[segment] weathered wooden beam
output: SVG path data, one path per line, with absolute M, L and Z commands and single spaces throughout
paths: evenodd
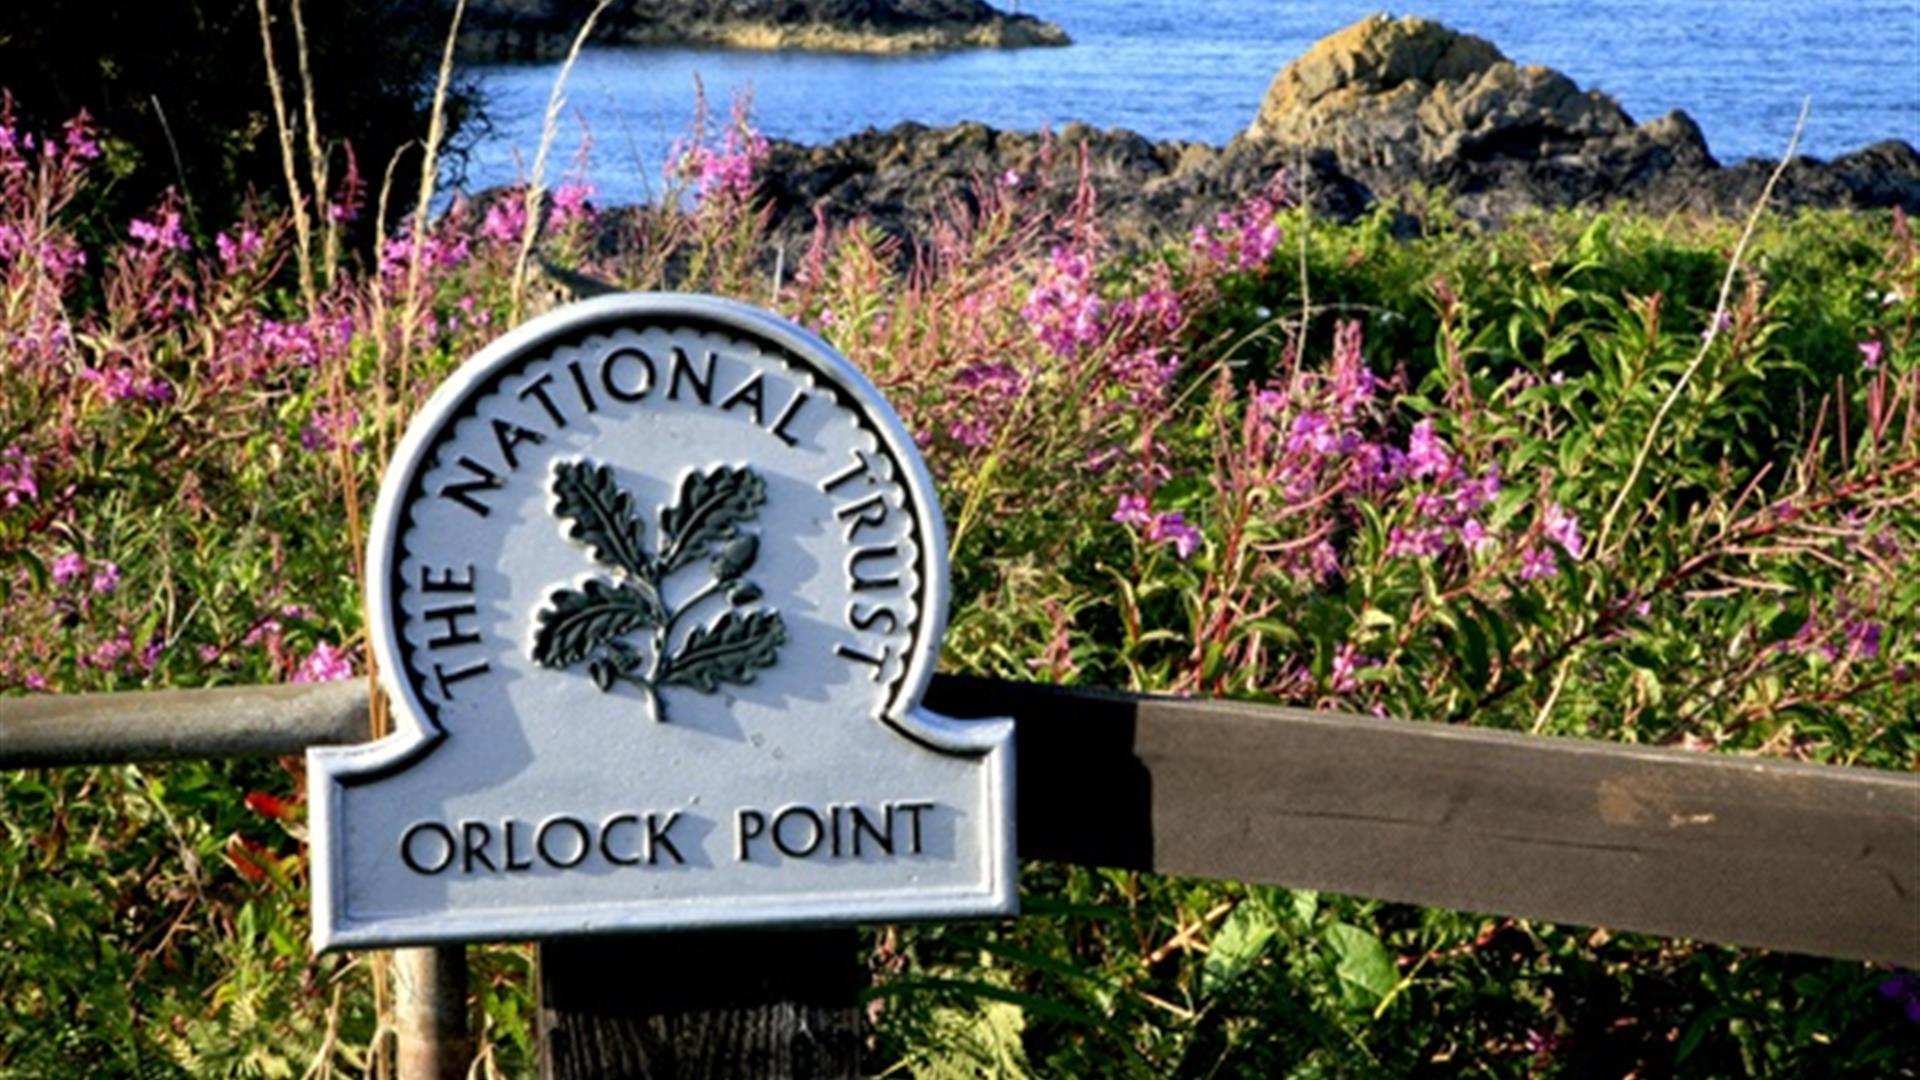
M 938 678 L 927 705 L 955 716 L 1013 715 L 1017 718 L 1019 840 L 1023 857 L 1313 888 L 1397 901 L 1920 967 L 1920 775 L 1516 734 L 1233 703 L 1151 698 L 980 680 Z M 0 699 L 0 767 L 295 752 L 307 743 L 352 741 L 364 727 L 364 686 L 353 684 Z
M 1920 966 L 1920 777 L 1910 774 L 1328 714 L 1258 705 L 1127 696 L 975 680 L 939 679 L 926 705 L 954 716 L 1016 716 L 1020 848 L 1022 857 L 1311 888 L 1424 905 L 1847 958 Z
M 0 699 L 0 769 L 67 765 L 104 764 L 304 753 L 309 745 L 354 743 L 367 739 L 367 684 L 350 680 L 331 683 L 64 695 L 41 695 Z
M 545 1080 L 591 1080 L 735 1078 L 850 1078 L 858 1076 L 867 1018 L 859 997 L 868 980 L 857 935 L 849 929 L 694 933 L 542 942 L 539 948 L 541 1078 Z

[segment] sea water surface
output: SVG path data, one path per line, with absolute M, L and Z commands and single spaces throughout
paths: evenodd
M 1017 9 L 1060 23 L 1075 40 L 1069 48 L 885 56 L 667 48 L 591 48 L 579 58 L 568 85 L 565 117 L 548 169 L 549 180 L 584 170 L 605 205 L 643 201 L 658 190 L 666 156 L 695 115 L 696 79 L 721 111 L 735 95 L 751 93 L 755 125 L 771 136 L 816 143 L 910 119 L 935 126 L 973 119 L 1001 128 L 1035 130 L 1072 121 L 1132 129 L 1152 138 L 1225 142 L 1250 122 L 1274 73 L 1326 35 L 1380 9 L 1375 0 L 1024 0 Z M 1920 143 L 1920 4 L 1912 0 L 1584 0 L 1428 0 L 1413 12 L 1490 39 L 1515 61 L 1557 67 L 1583 88 L 1607 91 L 1640 122 L 1680 107 L 1696 118 L 1720 161 L 1780 155 L 1804 100 L 1811 106 L 1801 152 L 1828 157 L 1889 137 Z M 473 67 L 493 126 L 472 149 L 465 180 L 470 191 L 518 181 L 531 169 L 548 100 L 560 63 Z

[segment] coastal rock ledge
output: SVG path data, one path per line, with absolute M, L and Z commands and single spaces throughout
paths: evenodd
M 894 53 L 966 48 L 1008 48 L 1069 45 L 1068 35 L 1056 25 L 1029 15 L 1007 13 L 979 0 L 619 0 L 604 13 L 595 28 L 594 41 L 607 44 L 690 45 L 767 50 L 789 49 L 876 53 Z M 459 41 L 466 59 L 518 60 L 562 57 L 596 0 L 473 0 Z
M 1755 158 L 1725 168 L 1713 157 L 1697 124 L 1680 110 L 1638 125 L 1613 98 L 1546 67 L 1516 65 L 1489 42 L 1425 19 L 1373 16 L 1329 36 L 1278 73 L 1250 126 L 1224 147 L 1174 141 L 1155 142 L 1129 131 L 1069 125 L 1050 138 L 967 123 L 942 129 L 904 124 L 815 146 L 776 142 L 765 175 L 778 229 L 790 235 L 810 228 L 817 207 L 830 221 L 862 217 L 899 236 L 922 236 L 949 201 L 981 179 L 1017 176 L 1063 199 L 1070 195 L 1084 150 L 1110 236 L 1123 243 L 1153 243 L 1179 237 L 1285 169 L 1308 202 L 1324 215 L 1347 220 L 1378 203 L 1417 216 L 1442 192 L 1462 221 L 1493 226 L 1527 211 L 1624 205 L 1653 213 L 1743 214 L 1756 201 L 1776 163 Z M 1920 208 L 1920 156 L 1907 141 L 1887 140 L 1826 162 L 1800 156 L 1788 166 L 1773 194 L 1775 207 Z

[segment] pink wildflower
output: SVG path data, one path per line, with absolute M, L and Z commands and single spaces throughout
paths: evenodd
M 1408 457 L 1396 447 L 1368 442 L 1361 442 L 1352 453 L 1357 474 L 1356 481 L 1361 490 L 1372 493 L 1390 490 L 1408 474 Z
M 103 561 L 96 566 L 91 583 L 92 592 L 103 595 L 112 594 L 117 590 L 121 582 L 121 569 L 112 561 Z
M 1341 568 L 1337 551 L 1329 541 L 1323 539 L 1314 546 L 1310 554 L 1310 565 L 1315 576 L 1324 582 L 1341 576 Z
M 1413 505 L 1415 512 L 1423 518 L 1436 519 L 1444 519 L 1448 514 L 1451 504 L 1447 498 L 1437 493 L 1421 492 L 1414 496 Z
M 1117 508 L 1111 516 L 1111 520 L 1118 523 L 1130 525 L 1147 525 L 1152 519 L 1148 509 L 1147 498 L 1137 494 L 1127 494 L 1120 497 Z
M 1150 542 L 1164 542 L 1173 546 L 1178 557 L 1182 559 L 1189 558 L 1199 547 L 1202 539 L 1199 531 L 1187 523 L 1180 511 L 1158 513 L 1148 525 L 1147 535 Z
M 1185 305 L 1179 293 L 1174 290 L 1163 277 L 1150 287 L 1137 295 L 1123 298 L 1114 305 L 1113 314 L 1116 321 L 1138 322 L 1145 329 L 1171 334 L 1177 332 L 1184 324 L 1186 317 Z
M 992 443 L 994 435 L 993 427 L 985 420 L 976 419 L 968 421 L 955 421 L 948 426 L 948 435 L 956 442 L 971 449 L 980 449 Z
M 1377 665 L 1380 661 L 1360 653 L 1355 645 L 1348 642 L 1341 644 L 1334 657 L 1331 673 L 1330 689 L 1337 693 L 1349 693 L 1359 688 L 1357 674 L 1360 669 Z
M 1561 547 L 1570 557 L 1577 561 L 1584 556 L 1584 540 L 1581 534 L 1578 519 L 1555 503 L 1548 505 L 1545 516 L 1544 531 L 1546 536 Z
M 561 226 L 590 218 L 593 214 L 588 202 L 597 191 L 592 184 L 581 182 L 564 184 L 554 190 L 552 199 L 554 223 Z
M 1018 395 L 1026 386 L 1026 381 L 1012 365 L 1002 362 L 972 365 L 961 370 L 954 378 L 955 385 L 961 388 L 978 391 L 988 400 L 1002 401 Z
M 115 637 L 101 643 L 87 656 L 82 659 L 84 663 L 103 670 L 109 670 L 131 653 L 133 648 L 130 636 L 123 628 Z
M 1323 414 L 1309 411 L 1296 416 L 1292 425 L 1286 448 L 1289 453 L 1310 453 L 1316 455 L 1326 455 L 1334 452 L 1338 445 L 1331 420 Z
M 95 137 L 88 114 L 84 110 L 66 122 L 63 133 L 65 145 L 70 156 L 76 160 L 86 161 L 97 159 L 101 153 L 99 145 Z
M 1430 476 L 1443 478 L 1451 474 L 1454 466 L 1451 455 L 1444 442 L 1434 434 L 1433 421 L 1429 418 L 1417 422 L 1410 436 L 1406 458 L 1409 475 L 1416 479 Z
M 1047 268 L 1022 309 L 1022 316 L 1044 345 L 1061 357 L 1073 357 L 1079 346 L 1096 341 L 1101 336 L 1104 305 L 1092 287 L 1093 262 L 1085 255 L 1062 247 L 1054 247 Z
M 294 673 L 290 681 L 297 683 L 309 683 L 341 680 L 353 677 L 354 673 L 350 655 L 346 650 L 337 648 L 325 642 L 320 642 L 313 650 Z
M 1461 513 L 1472 513 L 1484 507 L 1499 494 L 1502 484 L 1499 467 L 1496 463 L 1479 480 L 1466 480 L 1456 489 L 1452 496 L 1454 508 Z
M 669 173 L 693 181 L 696 195 L 702 199 L 718 197 L 743 200 L 752 195 L 756 173 L 769 154 L 769 143 L 749 122 L 744 102 L 736 102 L 732 120 L 719 147 L 708 146 L 696 141 L 691 145 L 676 143 L 670 151 Z
M 1164 353 L 1154 346 L 1122 353 L 1114 357 L 1109 368 L 1117 383 L 1129 388 L 1129 398 L 1135 405 L 1145 405 L 1157 401 L 1170 386 L 1181 367 L 1182 361 L 1178 354 Z
M 1857 347 L 1862 356 L 1862 367 L 1867 370 L 1878 370 L 1883 354 L 1883 343 L 1876 339 L 1858 342 Z
M 87 568 L 86 559 L 75 552 L 66 552 L 56 558 L 52 570 L 52 576 L 55 583 L 62 586 L 69 584 L 83 575 Z
M 1331 368 L 1333 399 L 1343 419 L 1352 419 L 1358 411 L 1373 400 L 1379 381 L 1367 366 L 1362 353 L 1362 324 L 1357 320 L 1347 320 L 1337 324 L 1335 332 L 1334 356 Z
M 129 234 L 144 247 L 155 250 L 187 250 L 192 246 L 182 226 L 181 217 L 179 211 L 169 209 L 162 213 L 157 223 L 135 218 L 129 224 Z
M 237 239 L 224 231 L 215 236 L 215 248 L 224 270 L 231 272 L 239 268 L 261 251 L 263 244 L 262 235 L 249 224 L 241 228 Z
M 424 270 L 447 270 L 455 268 L 467 261 L 471 254 L 471 245 L 465 236 L 446 237 L 428 234 L 422 237 L 421 250 L 421 262 Z M 389 239 L 382 252 L 380 273 L 390 280 L 404 280 L 409 272 L 413 248 L 410 236 L 397 236 Z
M 1212 228 L 1196 224 L 1190 240 L 1190 247 L 1194 255 L 1212 262 L 1231 265 L 1243 271 L 1255 270 L 1264 266 L 1280 243 L 1282 234 L 1276 216 L 1284 195 L 1284 177 L 1276 177 L 1275 181 L 1234 208 L 1217 214 Z
M 1537 545 L 1529 545 L 1522 553 L 1519 575 L 1522 580 L 1531 580 L 1554 576 L 1558 570 L 1557 562 L 1549 550 Z
M 303 427 L 300 438 L 302 448 L 311 452 L 328 452 L 339 446 L 360 422 L 360 415 L 356 409 L 348 408 L 339 412 L 318 408 L 310 415 L 308 423 Z M 358 453 L 364 449 L 364 444 L 359 440 L 353 440 L 347 444 L 350 451 Z
M 35 459 L 17 446 L 10 446 L 0 453 L 0 508 L 11 508 L 36 499 L 39 493 L 34 471 Z
M 1389 532 L 1387 555 L 1391 557 L 1433 557 L 1444 553 L 1448 545 L 1447 530 L 1441 526 L 1406 528 L 1395 526 Z
M 1847 655 L 1855 658 L 1870 660 L 1879 657 L 1884 629 L 1879 623 L 1858 619 L 1847 621 L 1844 627 Z
M 483 238 L 498 244 L 518 244 L 523 234 L 527 220 L 525 205 L 516 190 L 495 201 L 487 210 L 479 232 Z

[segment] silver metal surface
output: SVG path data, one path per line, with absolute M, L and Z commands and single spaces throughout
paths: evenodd
M 1015 908 L 1011 721 L 951 721 L 918 708 L 936 659 L 947 606 L 946 540 L 932 483 L 910 438 L 871 384 L 821 340 L 767 313 L 710 297 L 622 295 L 578 303 L 518 328 L 460 368 L 419 414 L 395 454 L 374 517 L 368 562 L 369 636 L 395 709 L 396 734 L 378 743 L 309 753 L 318 949 L 696 927 L 833 923 L 1009 913 Z

